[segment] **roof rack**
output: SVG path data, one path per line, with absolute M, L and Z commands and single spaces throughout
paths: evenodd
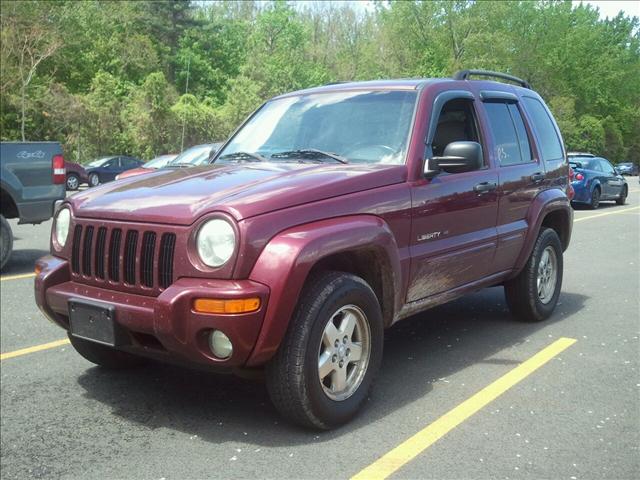
M 523 87 L 528 89 L 532 89 L 530 84 L 526 81 L 517 77 L 511 75 L 498 72 L 489 71 L 485 70 L 460 70 L 454 74 L 453 79 L 458 80 L 468 80 L 471 75 L 480 76 L 501 78 L 507 80 L 517 83 Z

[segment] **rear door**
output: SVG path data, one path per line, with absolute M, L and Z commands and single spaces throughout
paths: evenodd
M 490 132 L 490 154 L 494 163 L 498 165 L 499 185 L 498 195 L 497 244 L 495 260 L 492 265 L 493 272 L 500 272 L 511 269 L 522 249 L 528 227 L 527 216 L 531 204 L 540 191 L 548 186 L 549 180 L 545 174 L 544 162 L 540 158 L 532 140 L 532 134 L 525 120 L 518 97 L 507 92 L 483 92 L 483 109 Z

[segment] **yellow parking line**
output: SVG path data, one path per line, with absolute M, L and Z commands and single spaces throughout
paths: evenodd
M 40 351 L 50 349 L 69 344 L 70 343 L 68 339 L 63 339 L 55 341 L 25 348 L 5 353 L 0 354 L 0 361 L 6 360 L 12 358 Z
M 640 208 L 640 206 L 636 206 L 636 207 L 627 208 L 623 209 L 619 209 L 614 211 L 606 212 L 598 214 L 591 215 L 584 217 L 574 219 L 574 223 L 577 222 L 593 218 L 604 216 L 611 215 L 628 212 L 628 211 L 635 210 Z
M 488 404 L 573 344 L 577 340 L 563 337 L 554 342 L 477 393 L 442 416 L 432 423 L 381 457 L 373 463 L 355 475 L 351 480 L 385 479 L 417 456 L 445 435 Z
M 35 273 L 30 273 L 13 275 L 3 276 L 0 277 L 0 281 L 4 281 L 21 279 L 35 277 Z

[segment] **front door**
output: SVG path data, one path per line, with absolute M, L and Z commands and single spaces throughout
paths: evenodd
M 432 179 L 417 182 L 412 188 L 411 265 L 407 302 L 415 301 L 460 287 L 485 277 L 490 270 L 496 246 L 497 190 L 498 176 L 485 154 L 485 166 L 478 170 L 461 173 L 442 173 Z M 427 141 L 428 154 L 441 155 L 447 144 L 456 141 L 475 141 L 483 144 L 479 131 L 473 96 L 450 100 L 442 106 L 432 142 Z
M 617 174 L 613 166 L 607 161 L 601 158 L 600 163 L 605 176 L 604 181 L 604 185 L 603 198 L 613 199 L 617 198 L 621 193 L 624 183 L 623 177 Z

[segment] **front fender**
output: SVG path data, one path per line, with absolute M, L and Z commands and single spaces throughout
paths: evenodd
M 559 224 L 565 235 L 561 237 L 564 250 L 568 247 L 570 240 L 573 222 L 573 211 L 568 198 L 564 192 L 558 189 L 549 189 L 542 192 L 536 197 L 529 210 L 527 216 L 527 222 L 529 226 L 522 250 L 517 260 L 513 274 L 511 278 L 515 277 L 524 267 L 530 256 L 545 218 L 551 213 L 561 212 Z
M 250 274 L 249 279 L 269 286 L 270 294 L 263 324 L 254 349 L 247 363 L 248 366 L 257 366 L 265 363 L 274 355 L 286 331 L 295 308 L 302 288 L 312 267 L 320 260 L 334 254 L 359 249 L 375 249 L 382 253 L 388 261 L 390 278 L 396 312 L 401 300 L 401 276 L 399 255 L 394 236 L 387 225 L 381 218 L 371 215 L 355 215 L 314 222 L 285 230 L 271 239 L 260 255 Z

